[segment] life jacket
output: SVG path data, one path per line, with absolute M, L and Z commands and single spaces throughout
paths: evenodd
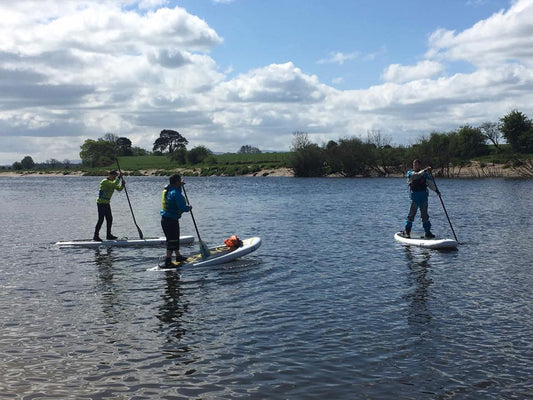
M 422 191 L 426 191 L 428 185 L 425 176 L 423 176 L 420 178 L 412 181 L 409 185 L 411 191 L 415 192 Z
M 242 239 L 241 241 L 236 235 L 232 235 L 232 236 L 224 241 L 224 244 L 229 247 L 231 248 L 235 248 L 240 247 L 243 245 Z
M 180 219 L 182 212 L 174 201 L 169 201 L 169 196 L 173 194 L 177 190 L 169 185 L 167 185 L 162 192 L 161 201 L 162 205 L 161 212 L 160 212 L 162 216 L 175 219 Z
M 115 190 L 122 191 L 124 186 L 119 186 L 120 179 L 118 178 L 112 181 L 106 178 L 101 181 L 99 189 L 99 195 L 98 193 L 97 203 L 102 204 L 109 204 L 112 196 Z

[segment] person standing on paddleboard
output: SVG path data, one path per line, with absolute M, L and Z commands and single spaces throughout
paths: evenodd
M 108 172 L 108 177 L 102 180 L 99 187 L 99 195 L 97 200 L 98 218 L 93 238 L 94 241 L 103 241 L 99 236 L 99 232 L 105 217 L 107 231 L 106 240 L 114 240 L 118 238 L 111 233 L 112 224 L 113 220 L 110 203 L 114 190 L 122 191 L 125 186 L 125 182 L 121 172 L 120 174 L 113 170 Z
M 162 207 L 160 212 L 161 216 L 161 225 L 166 238 L 166 250 L 165 267 L 172 267 L 171 257 L 173 252 L 175 253 L 177 262 L 181 262 L 187 259 L 180 254 L 179 248 L 180 232 L 179 220 L 182 213 L 190 211 L 193 207 L 187 204 L 180 188 L 185 184 L 181 179 L 180 175 L 175 174 L 169 177 L 169 184 L 163 190 L 161 199 L 162 203 Z
M 440 194 L 429 172 L 432 169 L 430 165 L 421 170 L 421 164 L 420 160 L 416 159 L 413 162 L 413 169 L 408 171 L 406 175 L 410 191 L 411 206 L 407 217 L 405 221 L 404 236 L 409 238 L 410 236 L 412 225 L 418 209 L 420 209 L 422 222 L 425 233 L 425 238 L 430 239 L 435 238 L 431 231 L 431 225 L 428 212 L 428 197 L 429 193 L 427 189 L 428 187 L 440 196 Z

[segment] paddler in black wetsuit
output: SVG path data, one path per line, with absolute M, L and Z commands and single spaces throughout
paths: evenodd
M 425 238 L 430 239 L 435 237 L 431 231 L 431 225 L 428 212 L 428 187 L 439 195 L 440 194 L 436 187 L 432 178 L 428 172 L 432 170 L 431 166 L 427 166 L 426 168 L 421 170 L 420 165 L 421 165 L 420 160 L 416 159 L 413 162 L 413 169 L 408 171 L 406 175 L 410 191 L 411 206 L 410 207 L 409 213 L 405 221 L 404 237 L 410 237 L 412 225 L 418 209 L 421 211 L 421 217 L 425 234 Z

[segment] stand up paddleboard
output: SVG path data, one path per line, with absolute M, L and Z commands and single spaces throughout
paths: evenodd
M 183 268 L 184 267 L 191 267 L 209 266 L 227 263 L 252 252 L 261 246 L 261 240 L 258 236 L 246 239 L 242 240 L 242 246 L 238 247 L 229 247 L 225 245 L 209 248 L 210 256 L 204 260 L 202 258 L 201 253 L 190 255 L 185 261 L 178 263 L 173 261 L 173 267 L 168 268 L 162 265 L 147 269 L 150 271 L 169 271 Z
M 148 246 L 160 246 L 166 243 L 166 237 L 152 237 L 154 238 L 132 239 L 122 238 L 115 240 L 106 240 L 100 241 L 86 240 L 64 241 L 57 242 L 54 244 L 62 248 L 67 247 L 77 247 L 94 248 L 102 246 L 109 247 L 125 247 Z M 194 243 L 194 236 L 180 236 L 180 243 L 185 245 Z
M 450 239 L 441 239 L 437 238 L 431 239 L 427 239 L 420 235 L 412 234 L 410 238 L 405 237 L 402 232 L 397 232 L 394 236 L 395 240 L 402 243 L 406 245 L 421 247 L 431 249 L 438 249 L 445 250 L 456 249 L 458 244 L 456 240 Z

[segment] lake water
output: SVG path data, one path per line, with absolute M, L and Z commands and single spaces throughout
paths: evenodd
M 0 177 L 0 225 L 1 277 L 0 398 L 152 399 L 227 398 L 318 399 L 391 398 L 492 399 L 533 397 L 533 226 L 533 181 L 493 179 L 437 181 L 460 244 L 459 251 L 443 252 L 404 247 L 393 240 L 393 233 L 401 228 L 410 203 L 404 179 L 201 178 L 186 178 L 187 190 L 203 241 L 215 246 L 231 235 L 262 237 L 262 247 L 239 261 L 225 265 L 170 272 L 148 271 L 164 253 L 164 248 L 57 249 L 54 241 L 91 238 L 96 220 L 95 198 L 100 177 Z M 163 177 L 129 177 L 128 191 L 137 222 L 145 236 L 162 236 L 159 219 L 160 193 L 167 180 Z M 114 234 L 133 238 L 138 236 L 124 192 L 113 195 Z M 436 235 L 453 237 L 437 196 L 430 195 L 430 214 Z M 189 215 L 182 216 L 182 234 L 196 235 Z M 198 244 L 183 249 L 183 253 L 197 252 Z M 421 226 L 418 215 L 414 227 Z

